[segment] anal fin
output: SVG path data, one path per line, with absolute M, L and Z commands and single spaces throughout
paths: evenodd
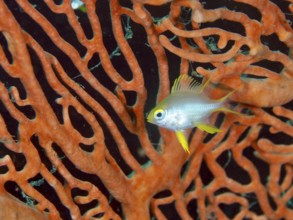
M 222 131 L 221 130 L 211 125 L 206 125 L 208 124 L 199 123 L 201 124 L 197 124 L 196 127 L 197 127 L 201 130 L 205 131 L 211 134 L 217 133 Z

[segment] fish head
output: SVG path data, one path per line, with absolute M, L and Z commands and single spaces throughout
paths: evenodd
M 177 114 L 176 107 L 174 108 L 175 107 L 168 102 L 169 100 L 170 102 L 169 98 L 167 98 L 164 100 L 151 110 L 149 114 L 147 116 L 147 120 L 148 122 L 156 125 L 162 127 L 172 130 L 177 130 L 178 119 Z
M 147 120 L 148 122 L 162 127 L 166 127 L 167 122 L 168 118 L 168 111 L 167 107 L 163 103 L 159 103 L 156 107 L 153 108 L 147 116 Z
M 164 122 L 166 118 L 166 111 L 164 109 L 160 108 L 154 108 L 154 110 L 153 108 L 149 114 L 148 113 L 147 120 L 148 122 L 154 124 L 161 126 L 166 123 L 164 123 Z

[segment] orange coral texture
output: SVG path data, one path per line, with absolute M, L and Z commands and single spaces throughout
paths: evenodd
M 0 0 L 0 20 L 1 38 L 0 57 L 1 73 L 0 94 L 1 105 L 0 126 L 0 189 L 1 219 L 42 219 L 95 219 L 176 219 L 293 219 L 293 143 L 293 112 L 289 105 L 293 95 L 293 64 L 292 60 L 293 34 L 291 20 L 293 11 L 292 0 L 282 1 L 279 5 L 267 0 L 243 0 L 225 1 L 235 5 L 207 7 L 209 1 L 185 0 L 166 1 L 162 0 L 144 0 L 123 1 L 123 5 L 117 0 L 101 1 L 85 0 L 86 13 L 71 8 L 71 1 L 65 0 L 58 6 L 54 0 L 42 0 L 42 9 L 37 1 L 33 4 L 26 0 L 6 1 Z M 185 154 L 173 133 L 164 129 L 153 130 L 160 133 L 160 141 L 153 144 L 145 123 L 145 112 L 155 105 L 147 106 L 145 102 L 155 94 L 158 102 L 170 92 L 170 74 L 173 80 L 180 73 L 185 74 L 195 71 L 199 74 L 209 78 L 212 84 L 236 90 L 230 99 L 237 103 L 236 109 L 245 115 L 212 115 L 211 122 L 222 116 L 220 128 L 223 132 L 213 136 L 197 130 L 190 133 L 190 155 Z M 132 37 L 126 37 L 126 17 L 135 28 L 132 34 L 144 29 L 140 44 L 142 48 L 151 52 L 155 70 L 142 68 L 141 63 L 130 43 Z M 105 46 L 107 36 L 101 26 L 101 16 L 108 13 L 110 18 L 110 28 L 119 52 L 118 57 L 123 57 L 131 76 L 127 78 L 121 69 L 115 65 L 113 51 Z M 53 24 L 45 11 L 68 22 L 72 35 L 76 40 L 75 44 L 60 34 L 62 27 Z M 41 40 L 34 31 L 26 30 L 23 25 L 26 18 L 28 23 L 34 23 L 47 37 Z M 152 91 L 146 85 L 146 80 L 152 73 L 157 80 L 158 90 Z M 72 112 L 78 116 L 85 129 L 91 130 L 91 135 L 85 135 L 79 127 L 75 125 Z M 248 181 L 244 182 L 231 174 L 233 169 L 232 165 L 244 173 Z M 87 23 L 91 28 L 92 36 L 88 37 L 80 20 L 82 16 L 87 17 Z M 179 60 L 176 73 L 170 68 L 171 62 L 168 58 L 170 54 Z M 79 77 L 74 77 L 66 67 L 65 60 L 72 63 Z M 53 45 L 65 59 L 49 51 L 45 44 Z M 135 93 L 135 103 L 127 103 L 129 92 Z M 251 8 L 258 13 L 258 18 L 251 18 L 247 13 Z M 234 26 L 216 25 L 224 21 L 233 22 Z M 111 88 L 100 80 L 105 77 L 111 81 Z M 39 61 L 39 70 L 33 64 L 34 60 Z M 285 139 L 279 139 L 270 139 L 274 134 Z M 154 13 L 165 11 L 165 15 L 161 17 Z M 232 31 L 235 26 L 241 27 L 242 31 Z M 106 104 L 99 99 L 94 93 L 106 100 Z M 266 37 L 273 37 L 272 41 L 265 42 Z M 109 10 L 101 8 L 103 4 L 108 5 Z M 226 163 L 220 162 L 222 157 L 226 158 Z M 241 6 L 249 8 L 241 12 Z M 41 188 L 45 184 L 48 193 Z M 210 176 L 209 180 L 205 180 L 205 174 Z M 34 117 L 29 117 L 28 112 L 32 112 Z M 113 199 L 118 204 L 115 209 Z M 208 43 L 207 38 L 215 40 Z M 287 50 L 278 49 L 280 45 Z M 96 69 L 92 63 L 99 64 Z M 148 160 L 141 162 L 140 157 Z M 14 5 L 5 5 L 12 1 Z M 51 92 L 45 92 L 47 86 Z M 52 191 L 55 198 L 50 197 Z

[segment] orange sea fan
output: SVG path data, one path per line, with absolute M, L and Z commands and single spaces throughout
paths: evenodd
M 292 91 L 293 85 L 292 38 L 292 1 L 246 0 L 218 1 L 177 0 L 173 1 L 82 0 L 80 8 L 72 8 L 72 1 L 66 0 L 29 1 L 25 0 L 7 1 L 0 0 L 0 194 L 0 219 L 58 219 L 240 219 L 290 219 L 293 214 L 293 130 Z M 190 155 L 185 154 L 172 132 L 145 123 L 145 114 L 158 102 L 169 94 L 171 85 L 180 73 L 190 74 L 200 79 L 204 76 L 210 80 L 209 93 L 216 96 L 231 90 L 237 91 L 230 97 L 231 105 L 245 116 L 226 114 L 213 114 L 210 120 L 224 131 L 213 136 L 194 129 L 189 131 Z

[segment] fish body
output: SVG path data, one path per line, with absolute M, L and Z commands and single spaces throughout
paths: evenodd
M 178 139 L 183 148 L 187 152 L 189 152 L 188 142 L 184 131 L 189 128 L 197 127 L 211 134 L 222 131 L 212 125 L 207 124 L 209 116 L 214 112 L 221 111 L 225 111 L 240 114 L 224 107 L 225 101 L 230 94 L 218 100 L 213 100 L 208 97 L 202 92 L 206 84 L 203 85 L 199 83 L 194 79 L 187 75 L 180 75 L 175 81 L 170 94 L 155 107 L 150 112 L 147 117 L 147 121 L 162 127 L 175 131 Z
M 222 102 L 213 101 L 204 96 L 197 96 L 193 93 L 189 92 L 176 92 L 178 93 L 171 94 L 167 97 L 155 108 L 149 113 L 148 121 L 159 126 L 175 131 L 179 130 L 183 130 L 195 127 L 196 125 L 205 121 L 213 111 L 222 106 Z M 154 113 L 159 109 L 163 109 L 164 117 L 160 118 Z

